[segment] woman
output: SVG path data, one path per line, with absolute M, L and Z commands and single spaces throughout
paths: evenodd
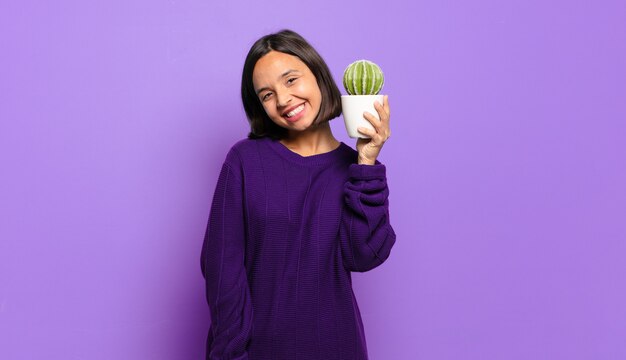
M 340 93 L 325 62 L 301 36 L 289 29 L 262 37 L 252 46 L 245 61 L 242 79 L 242 100 L 251 128 L 248 138 L 238 141 L 227 154 L 217 182 L 202 250 L 201 267 L 206 283 L 206 294 L 211 314 L 211 325 L 207 340 L 206 359 L 367 359 L 367 349 L 361 317 L 351 284 L 351 272 L 365 272 L 382 264 L 388 257 L 395 242 L 395 233 L 389 221 L 386 169 L 377 159 L 383 145 L 390 135 L 388 99 L 375 106 L 381 121 L 366 113 L 364 117 L 373 124 L 375 130 L 361 129 L 361 133 L 372 138 L 357 140 L 357 151 L 334 138 L 328 122 L 341 114 Z

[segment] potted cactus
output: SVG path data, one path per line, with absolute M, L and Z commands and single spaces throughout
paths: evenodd
M 370 137 L 357 131 L 357 128 L 364 127 L 374 130 L 370 122 L 364 117 L 363 113 L 367 111 L 379 119 L 378 113 L 374 106 L 374 102 L 378 101 L 382 104 L 384 95 L 378 94 L 382 88 L 384 81 L 383 73 L 379 66 L 372 62 L 367 60 L 357 60 L 351 64 L 345 69 L 343 77 L 343 84 L 348 95 L 341 95 L 342 107 L 342 111 L 347 132 L 351 138 L 368 138 Z

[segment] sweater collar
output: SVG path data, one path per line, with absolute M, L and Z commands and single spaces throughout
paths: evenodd
M 342 154 L 348 146 L 344 142 L 340 142 L 339 146 L 331 151 L 319 154 L 307 156 L 303 156 L 291 150 L 279 141 L 267 137 L 266 140 L 269 144 L 271 148 L 284 158 L 302 165 L 321 165 L 334 162 L 340 159 Z

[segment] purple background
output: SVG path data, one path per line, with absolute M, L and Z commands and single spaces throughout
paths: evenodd
M 222 161 L 231 145 L 246 136 L 248 127 L 239 98 L 240 73 L 246 52 L 257 37 L 288 27 L 304 35 L 324 57 L 339 84 L 344 67 L 360 57 L 376 61 L 387 75 L 383 93 L 390 95 L 392 135 L 378 158 L 388 167 L 391 220 L 398 237 L 389 260 L 375 271 L 352 274 L 372 359 L 626 359 L 626 28 L 626 12 L 622 1 L 367 1 L 320 1 L 305 4 L 273 0 L 234 5 L 223 1 L 17 1 L 0 4 L 0 207 L 0 359 L 201 359 L 210 319 L 198 260 L 212 196 Z M 339 117 L 332 122 L 333 133 L 341 140 L 354 147 Z

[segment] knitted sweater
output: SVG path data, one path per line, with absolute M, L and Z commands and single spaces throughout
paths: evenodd
M 361 165 L 357 163 L 357 152 L 344 143 L 330 152 L 303 157 L 276 140 L 262 138 L 239 140 L 227 153 L 215 189 L 201 254 L 201 268 L 206 285 L 206 296 L 210 310 L 211 322 L 207 340 L 206 359 L 295 360 L 318 359 L 368 360 L 366 341 L 360 312 L 352 288 L 351 272 L 365 272 L 382 264 L 389 256 L 396 237 L 389 219 L 386 167 L 377 160 L 375 165 Z

